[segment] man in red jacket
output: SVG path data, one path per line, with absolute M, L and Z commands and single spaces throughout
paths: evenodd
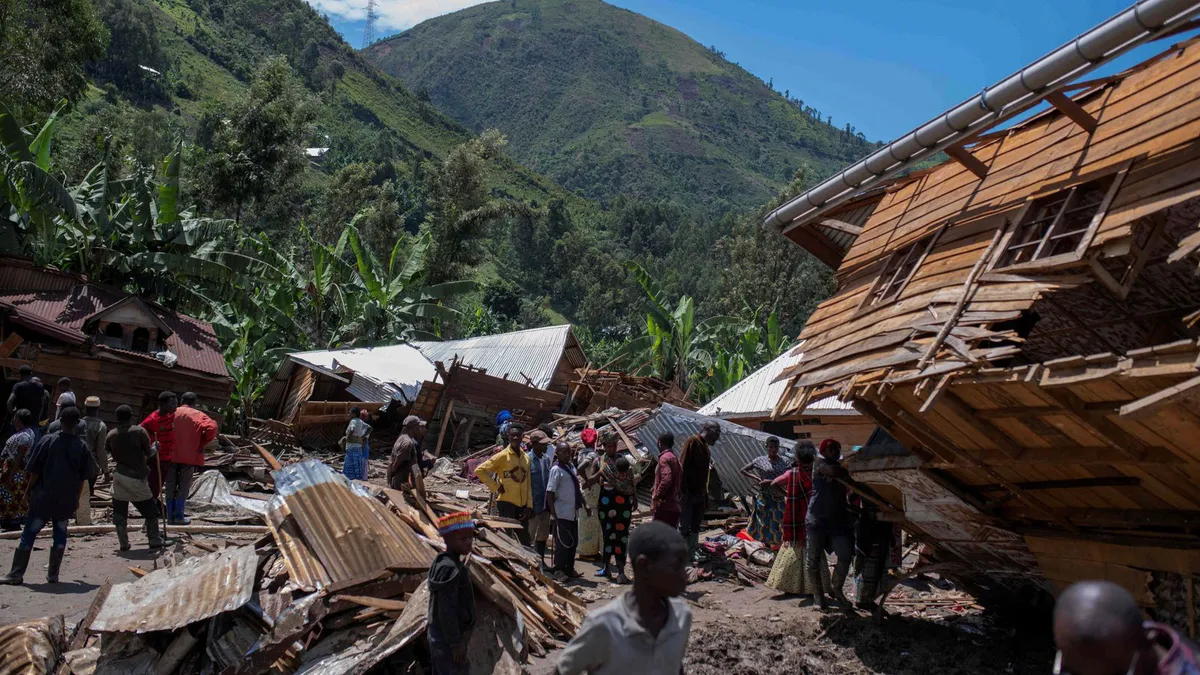
M 175 442 L 175 411 L 177 407 L 177 400 L 174 392 L 164 391 L 159 396 L 159 408 L 144 419 L 141 425 L 149 434 L 157 449 L 158 458 L 156 462 L 151 464 L 148 480 L 153 495 L 156 500 L 164 487 L 164 477 L 168 474 L 174 456 Z M 169 487 L 166 495 L 168 506 L 175 493 L 174 487 Z
M 186 500 L 190 492 L 190 483 L 198 466 L 201 472 L 205 463 L 204 448 L 217 437 L 218 429 L 217 423 L 195 407 L 197 396 L 194 392 L 187 392 L 181 397 L 179 406 L 174 412 L 174 438 L 175 442 L 174 455 L 168 475 L 168 486 L 171 486 L 173 474 L 175 486 L 174 498 L 168 501 L 169 524 L 178 525 L 186 525 L 191 522 L 185 515 Z

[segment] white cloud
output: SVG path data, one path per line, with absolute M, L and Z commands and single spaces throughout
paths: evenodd
M 378 16 L 377 26 L 380 33 L 405 30 L 427 19 L 460 10 L 474 5 L 481 4 L 487 0 L 379 0 L 377 8 Z M 354 21 L 361 21 L 366 19 L 366 0 L 307 0 L 314 8 L 331 16 Z

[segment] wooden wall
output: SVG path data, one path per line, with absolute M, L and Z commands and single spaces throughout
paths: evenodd
M 79 402 L 94 394 L 102 400 L 100 416 L 107 424 L 115 424 L 115 409 L 121 405 L 129 405 L 133 410 L 135 420 L 141 420 L 158 406 L 158 395 L 163 391 L 171 391 L 179 395 L 187 391 L 196 392 L 200 407 L 220 421 L 220 412 L 228 403 L 233 384 L 230 378 L 220 378 L 177 367 L 169 369 L 159 363 L 133 357 L 124 358 L 114 355 L 92 356 L 73 351 L 36 345 L 23 345 L 23 358 L 29 362 L 35 373 L 51 391 L 60 377 L 69 377 Z
M 861 415 L 830 415 L 807 414 L 800 416 L 777 420 L 772 420 L 768 417 L 724 418 L 728 421 L 758 431 L 768 431 L 766 424 L 774 422 L 791 423 L 793 436 L 796 440 L 811 440 L 815 445 L 828 437 L 838 441 L 846 451 L 855 446 L 864 446 L 877 425 L 871 419 Z

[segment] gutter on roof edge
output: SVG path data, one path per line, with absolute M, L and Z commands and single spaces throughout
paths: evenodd
M 1200 3 L 1193 0 L 1139 0 L 1135 4 L 969 99 L 935 117 L 930 121 L 878 150 L 774 210 L 765 218 L 764 225 L 785 229 L 794 223 L 801 224 L 851 198 L 858 193 L 926 158 L 1018 114 L 1040 102 L 1047 94 L 1060 90 L 1076 78 L 1108 62 L 1135 47 L 1178 27 L 1200 12 Z

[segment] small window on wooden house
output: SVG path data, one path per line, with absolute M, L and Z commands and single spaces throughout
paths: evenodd
M 1115 174 L 1067 188 L 1034 200 L 1013 230 L 996 265 L 997 269 L 1042 261 L 1060 257 L 1065 261 L 1082 256 L 1107 208 L 1118 185 L 1121 174 Z
M 889 257 L 862 309 L 867 309 L 888 304 L 896 300 L 924 259 L 937 237 L 936 233 L 920 239 L 896 251 Z
M 147 328 L 139 327 L 134 330 L 130 348 L 132 351 L 145 352 L 150 352 L 150 332 Z

